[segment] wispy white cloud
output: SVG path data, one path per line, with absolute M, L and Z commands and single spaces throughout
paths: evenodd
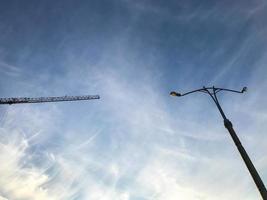
M 123 81 L 123 75 L 118 72 L 118 74 L 99 76 L 99 85 L 105 93 L 105 99 L 101 109 L 109 112 L 107 118 L 111 117 L 110 121 L 116 128 L 113 132 L 105 133 L 105 129 L 94 133 L 86 140 L 79 142 L 79 133 L 71 134 L 63 133 L 62 141 L 63 145 L 59 148 L 46 148 L 38 155 L 31 149 L 36 145 L 40 145 L 51 138 L 46 140 L 42 139 L 44 133 L 53 132 L 53 127 L 60 118 L 55 118 L 54 114 L 58 112 L 57 109 L 44 112 L 37 107 L 13 107 L 9 109 L 7 115 L 2 122 L 1 139 L 1 162 L 6 164 L 1 166 L 1 193 L 3 197 L 10 199 L 101 199 L 118 199 L 125 200 L 133 198 L 148 199 L 215 199 L 228 199 L 235 198 L 252 199 L 250 192 L 246 189 L 251 180 L 237 153 L 230 157 L 233 144 L 229 144 L 230 150 L 225 152 L 218 150 L 216 155 L 209 159 L 211 154 L 200 148 L 197 154 L 190 141 L 185 138 L 186 132 L 197 141 L 206 140 L 205 129 L 193 123 L 184 123 L 192 129 L 175 126 L 170 115 L 164 111 L 164 102 L 152 86 L 140 87 Z M 109 152 L 105 152 L 105 145 L 101 151 L 93 148 L 97 143 L 99 135 L 111 134 L 109 141 L 112 146 Z M 224 137 L 219 137 L 213 146 L 209 144 L 212 150 L 216 144 L 220 145 L 225 144 Z M 243 174 L 247 176 L 238 186 L 236 184 Z M 188 133 L 193 130 L 199 134 L 199 138 Z M 236 168 L 244 168 L 244 173 L 240 173 Z M 211 128 L 210 137 L 215 129 Z M 89 121 L 89 126 L 95 121 Z M 41 158 L 42 162 L 36 162 Z M 38 131 L 44 130 L 37 135 Z
M 12 65 L 2 61 L 0 61 L 0 72 L 5 74 L 6 75 L 13 77 L 17 77 L 21 75 L 21 71 L 19 67 Z

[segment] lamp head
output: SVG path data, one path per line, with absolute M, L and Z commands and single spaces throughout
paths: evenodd
M 247 87 L 243 87 L 242 91 L 240 92 L 244 93 L 242 92 L 247 92 Z
M 174 91 L 173 91 L 169 93 L 171 94 L 169 95 L 174 96 L 178 96 L 176 97 L 183 96 L 181 94 Z

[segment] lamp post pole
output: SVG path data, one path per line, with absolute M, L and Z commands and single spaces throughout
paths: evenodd
M 261 195 L 263 199 L 263 200 L 267 200 L 267 191 L 264 184 L 259 175 L 257 171 L 249 157 L 241 143 L 235 131 L 231 122 L 225 115 L 220 105 L 216 94 L 221 91 L 226 91 L 238 93 L 242 93 L 246 91 L 248 89 L 245 87 L 240 91 L 233 90 L 221 88 L 217 88 L 213 87 L 205 87 L 182 94 L 175 92 L 174 91 L 170 93 L 170 95 L 178 97 L 184 96 L 193 93 L 198 92 L 202 92 L 207 94 L 212 98 L 218 109 L 224 121 L 224 125 L 225 127 L 229 132 L 239 152 L 249 171 Z

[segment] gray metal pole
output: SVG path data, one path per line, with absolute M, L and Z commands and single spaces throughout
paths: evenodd
M 213 88 L 214 94 L 214 98 L 211 93 L 208 92 L 214 101 L 221 115 L 224 120 L 224 125 L 229 132 L 240 154 L 248 169 L 263 199 L 263 200 L 267 200 L 267 191 L 264 184 L 259 175 L 256 169 L 253 164 L 244 148 L 241 143 L 238 137 L 233 128 L 233 126 L 230 120 L 226 118 L 225 114 L 224 114 L 223 110 L 220 105 L 216 95 L 215 89 Z
M 258 173 L 252 162 L 249 157 L 241 143 L 233 128 L 232 122 L 227 119 L 223 121 L 226 128 L 229 132 L 235 144 L 249 171 L 260 193 L 263 199 L 263 200 L 267 200 L 267 192 L 265 186 Z

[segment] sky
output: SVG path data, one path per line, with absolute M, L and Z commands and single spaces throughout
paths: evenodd
M 212 1 L 208 0 L 199 1 L 187 0 L 174 1 L 170 0 L 129 0 L 23 1 L 0 1 L 0 97 L 29 97 L 75 95 L 100 95 L 101 99 L 88 101 L 35 104 L 7 105 L 0 105 L 0 200 L 179 200 L 215 200 L 236 199 L 249 200 L 260 199 L 260 195 L 223 123 L 221 116 L 210 98 L 201 93 L 181 98 L 170 97 L 169 92 L 173 90 L 184 92 L 206 86 L 222 87 L 239 90 L 247 85 L 249 91 L 245 94 L 219 93 L 218 97 L 227 116 L 231 120 L 240 139 L 263 180 L 267 185 L 267 92 L 267 20 L 267 0 Z

